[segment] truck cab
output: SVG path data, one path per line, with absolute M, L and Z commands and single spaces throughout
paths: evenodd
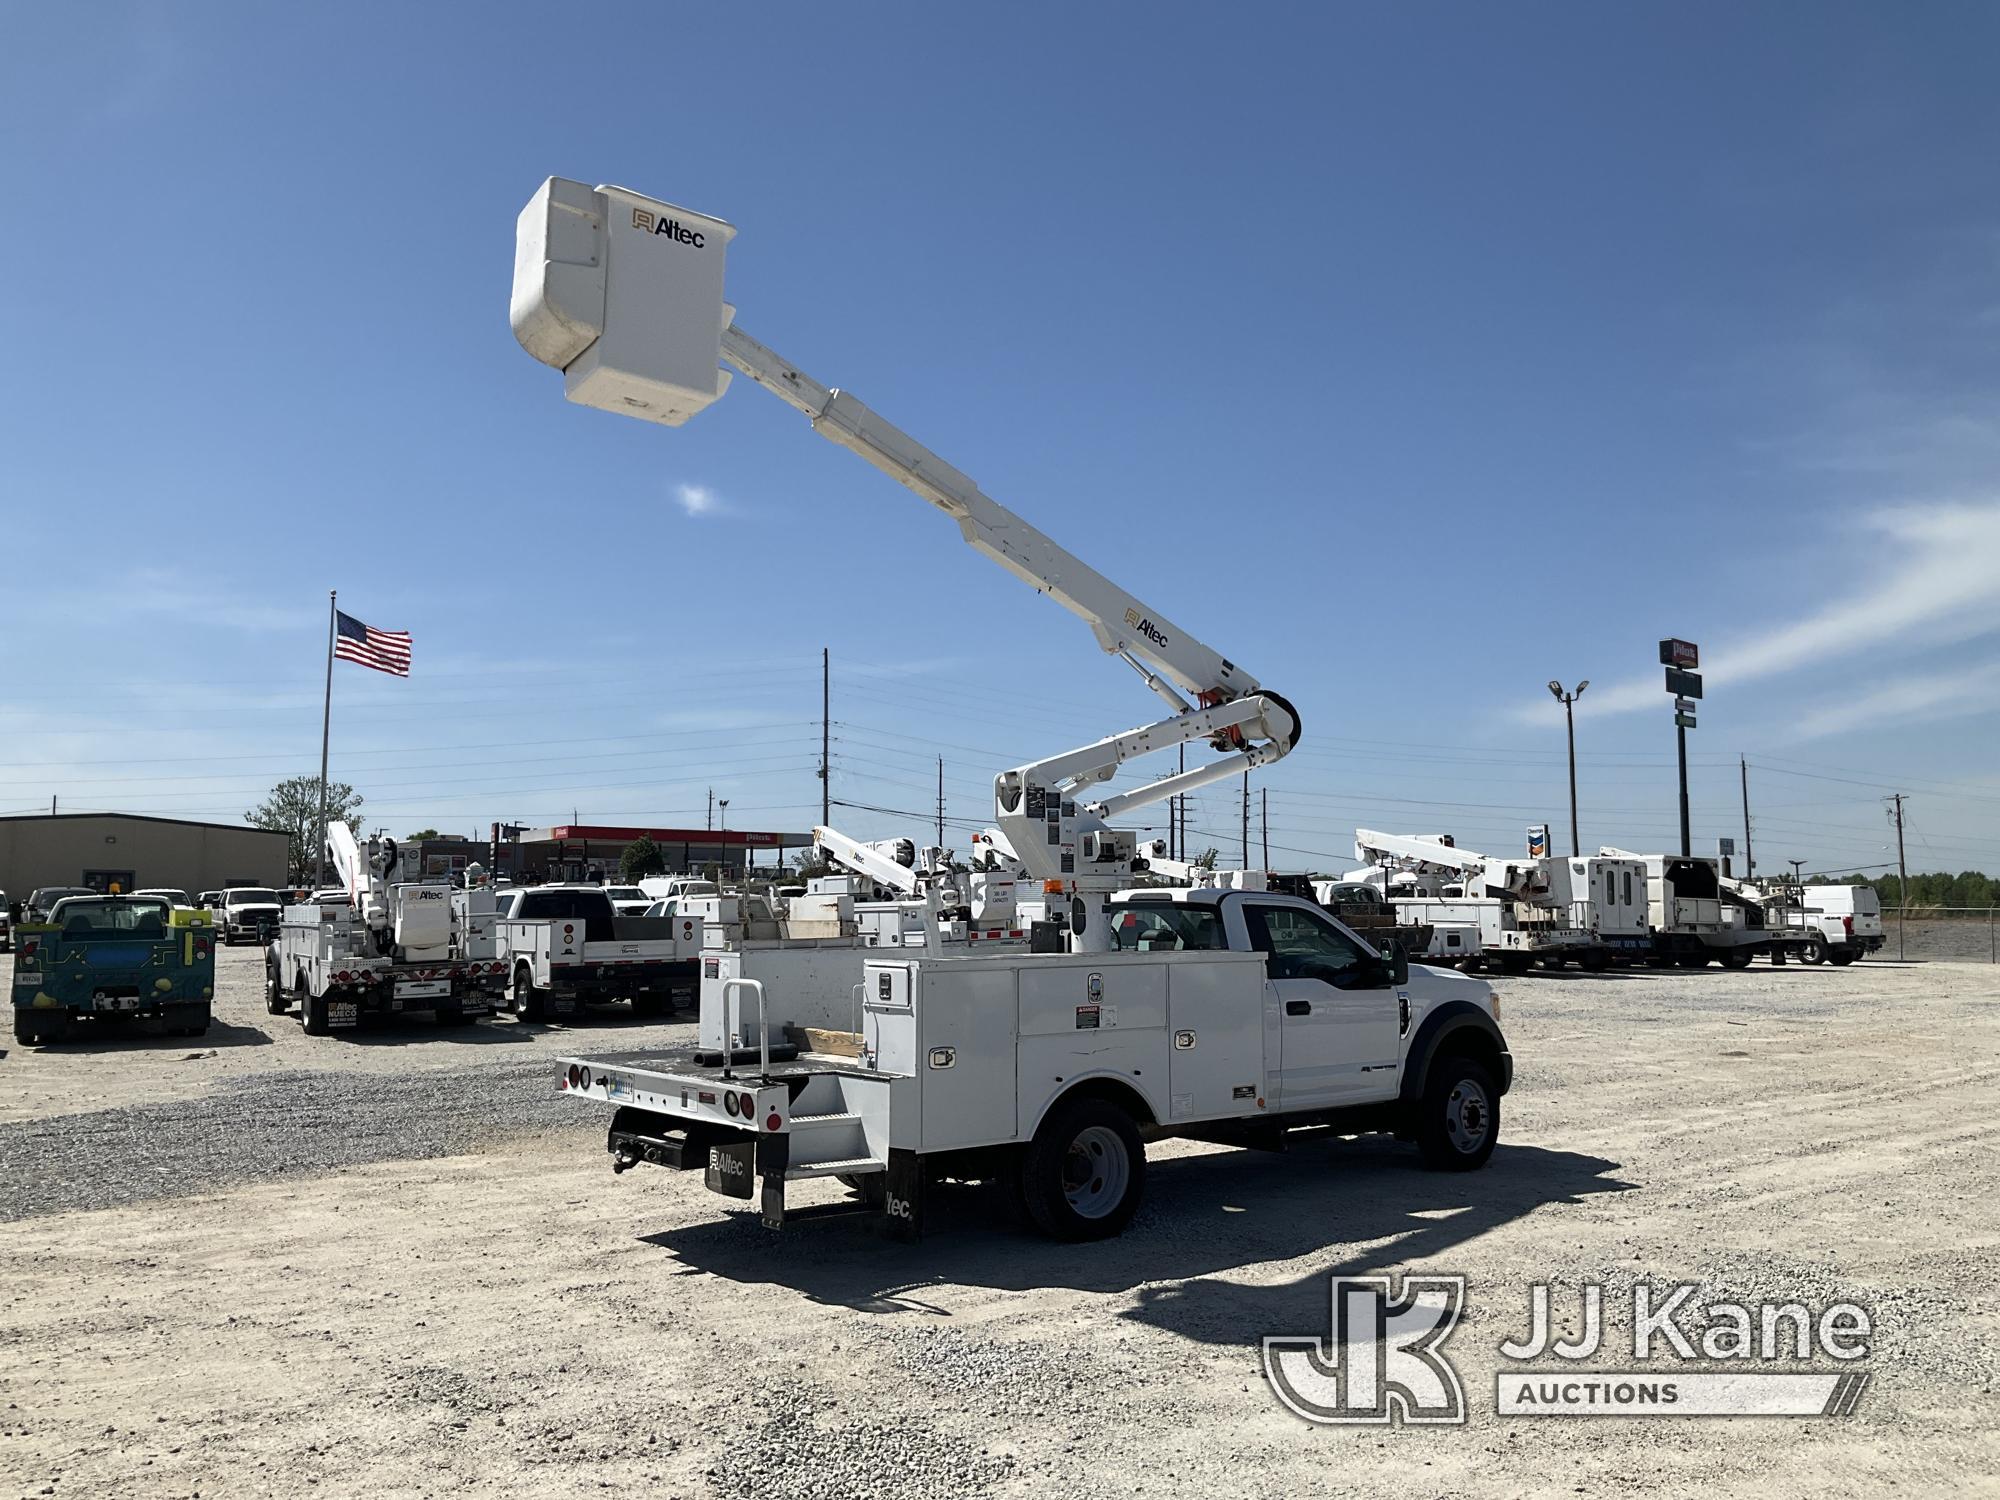
M 221 892 L 221 907 L 216 913 L 218 930 L 223 944 L 229 947 L 240 941 L 267 944 L 275 934 L 282 920 L 284 904 L 276 889 L 257 887 L 234 887 Z

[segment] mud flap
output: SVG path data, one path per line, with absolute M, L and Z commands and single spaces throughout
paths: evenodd
M 887 1232 L 894 1239 L 913 1244 L 922 1237 L 923 1209 L 923 1163 L 918 1154 L 912 1150 L 892 1148 L 888 1154 L 885 1188 L 884 1208 Z
M 784 1227 L 786 1174 L 789 1164 L 790 1135 L 780 1133 L 761 1136 L 755 1140 L 756 1171 L 762 1176 L 761 1221 L 764 1227 L 775 1230 Z

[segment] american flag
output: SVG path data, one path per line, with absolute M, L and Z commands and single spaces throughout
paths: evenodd
M 410 676 L 412 638 L 407 632 L 385 631 L 368 626 L 346 613 L 336 611 L 335 658 L 351 661 L 382 672 L 403 677 Z

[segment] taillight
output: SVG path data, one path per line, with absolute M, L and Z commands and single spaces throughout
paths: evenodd
M 778 1131 L 782 1122 L 780 1117 L 776 1112 L 772 1112 L 766 1119 L 766 1130 L 774 1132 Z
M 578 1088 L 580 1080 L 580 1070 L 578 1066 L 572 1064 L 567 1071 L 567 1085 L 572 1089 Z
M 206 958 L 210 952 L 210 946 L 206 939 L 196 941 L 194 951 L 196 958 Z
M 573 940 L 574 928 L 572 924 L 565 924 L 563 931 L 565 941 Z
M 1842 918 L 1845 935 L 1851 940 L 1854 928 L 1854 921 L 1853 916 L 1849 915 Z
M 739 1106 L 739 1096 L 733 1093 L 724 1093 L 724 1104 L 726 1113 L 732 1117 L 738 1116 L 740 1111 Z
M 738 1110 L 743 1118 L 747 1121 L 755 1121 L 755 1105 L 754 1098 L 748 1093 L 743 1093 L 738 1096 Z

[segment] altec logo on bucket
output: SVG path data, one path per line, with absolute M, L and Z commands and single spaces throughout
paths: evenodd
M 680 243 L 701 249 L 705 246 L 704 234 L 681 224 L 675 219 L 661 217 L 646 209 L 633 208 L 633 227 L 647 233 L 668 237 Z

